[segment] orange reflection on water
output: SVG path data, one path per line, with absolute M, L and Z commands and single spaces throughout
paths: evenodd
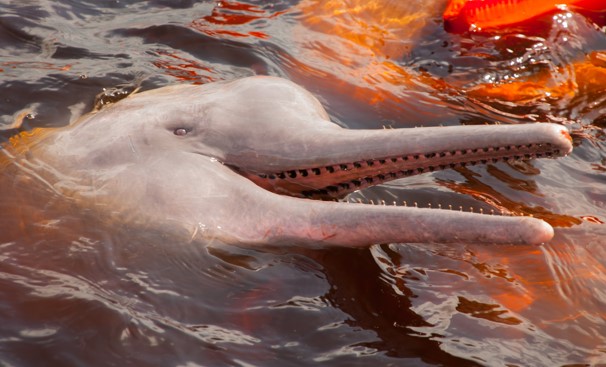
M 306 0 L 297 5 L 302 14 L 302 22 L 306 27 L 300 31 L 295 28 L 294 39 L 304 46 L 300 57 L 319 69 L 325 70 L 332 74 L 337 91 L 356 96 L 356 99 L 377 103 L 402 98 L 403 92 L 409 90 L 421 91 L 431 95 L 469 96 L 474 103 L 515 103 L 526 106 L 549 101 L 567 102 L 581 94 L 597 94 L 605 89 L 602 81 L 606 79 L 605 57 L 602 51 L 594 51 L 584 58 L 571 63 L 555 62 L 532 72 L 517 73 L 502 70 L 503 80 L 494 82 L 479 79 L 468 85 L 462 84 L 449 75 L 441 77 L 424 71 L 422 67 L 407 67 L 403 61 L 418 44 L 418 40 L 426 39 L 446 7 L 445 1 L 436 0 L 423 2 L 422 6 L 417 2 L 408 2 L 384 0 L 363 1 L 359 0 L 333 0 L 327 1 Z M 509 13 L 524 15 L 529 38 L 535 36 L 533 29 L 538 33 L 545 31 L 546 23 L 532 22 L 531 16 L 522 12 L 526 5 L 541 13 L 541 2 L 550 10 L 557 10 L 553 1 L 522 1 L 512 3 L 498 2 L 502 8 L 510 9 Z M 568 27 L 570 12 L 560 11 L 554 17 L 553 26 Z M 583 1 L 579 6 L 589 9 L 599 9 L 599 1 Z M 482 58 L 488 58 L 474 52 L 460 56 Z M 458 40 L 444 36 L 445 48 L 450 43 Z M 543 43 L 562 41 L 545 39 Z M 473 42 L 472 38 L 459 41 Z M 494 21 L 507 21 L 503 17 Z M 524 70 L 529 65 L 520 65 Z M 316 33 L 308 34 L 310 30 Z
M 561 67 L 558 73 L 545 71 L 530 76 L 524 80 L 520 80 L 506 83 L 491 83 L 481 84 L 470 89 L 468 95 L 475 98 L 493 99 L 523 104 L 535 102 L 546 99 L 559 99 L 564 98 L 571 99 L 580 93 L 587 94 L 594 94 L 602 92 L 606 89 L 604 82 L 606 78 L 606 52 L 592 52 L 583 60 Z M 565 77 L 568 75 L 574 76 L 573 78 Z
M 588 222 L 596 224 L 604 224 L 604 221 L 603 221 L 597 217 L 592 215 L 587 215 L 585 216 L 581 216 L 581 220 L 582 219 Z
M 9 62 L 4 62 L 0 63 L 0 72 L 7 72 L 8 70 L 12 70 L 26 68 L 31 69 L 52 70 L 63 71 L 67 71 L 71 70 L 72 66 L 71 64 L 59 65 L 52 63 L 48 62 L 28 61 L 11 61 Z
M 482 30 L 498 28 L 526 21 L 541 15 L 569 5 L 576 5 L 590 9 L 602 6 L 599 0 L 521 0 L 515 1 L 493 0 L 451 0 L 444 12 L 444 20 L 446 27 L 450 30 L 457 32 L 463 32 L 469 30 Z
M 582 220 L 576 217 L 564 214 L 556 213 L 540 206 L 531 206 L 527 205 L 523 202 L 517 202 L 510 199 L 494 188 L 482 182 L 470 171 L 465 169 L 458 170 L 466 179 L 465 183 L 456 183 L 445 181 L 439 183 L 455 192 L 473 197 L 493 207 L 498 214 L 500 212 L 507 215 L 530 216 L 544 220 L 555 227 L 570 227 L 581 224 Z M 525 191 L 536 196 L 542 196 L 533 180 L 521 180 L 512 177 L 505 172 L 490 164 L 487 169 L 491 174 L 517 191 Z
M 318 67 L 335 68 L 340 78 L 357 87 L 376 87 L 380 90 L 371 90 L 364 98 L 371 101 L 377 101 L 390 98 L 389 93 L 397 95 L 397 89 L 404 87 L 416 87 L 435 84 L 435 79 L 426 75 L 413 73 L 398 63 L 402 56 L 408 53 L 414 43 L 422 34 L 427 25 L 434 21 L 442 6 L 441 1 L 430 1 L 421 6 L 414 2 L 408 2 L 388 0 L 372 0 L 368 1 L 356 0 L 331 0 L 327 1 L 305 0 L 298 5 L 298 9 L 303 13 L 302 20 L 306 27 L 302 32 L 306 33 L 310 30 L 331 37 L 317 37 L 311 38 L 306 34 L 295 32 L 295 39 L 302 41 L 317 60 Z M 320 63 L 325 60 L 325 66 Z
M 160 60 L 160 58 L 153 62 L 153 65 L 165 71 L 165 73 L 178 79 L 192 82 L 194 84 L 201 84 L 214 81 L 213 77 L 211 77 L 213 70 L 206 66 L 202 65 L 200 61 L 193 59 L 189 59 L 178 55 L 174 52 L 160 50 L 156 52 L 165 58 Z
M 211 23 L 222 25 L 227 24 L 231 25 L 248 23 L 262 17 L 265 12 L 256 6 L 238 2 L 218 1 L 211 15 L 203 17 L 203 19 Z
M 191 24 L 192 28 L 196 29 L 210 36 L 216 36 L 223 35 L 231 37 L 242 38 L 251 37 L 265 39 L 270 37 L 265 33 L 257 30 L 253 27 L 242 32 L 232 29 L 235 26 L 244 25 L 262 19 L 276 17 L 282 14 L 282 12 L 274 12 L 270 13 L 260 7 L 235 1 L 218 1 L 211 14 L 195 20 Z
M 436 1 L 430 1 L 421 6 L 414 2 L 408 2 L 388 0 L 351 0 L 347 1 L 341 0 L 320 1 L 316 0 L 305 0 L 298 7 L 304 13 L 304 21 L 311 28 L 346 40 L 364 48 L 366 53 L 377 56 L 394 59 L 399 58 L 409 50 L 408 45 L 416 39 L 422 30 L 434 17 L 441 5 Z

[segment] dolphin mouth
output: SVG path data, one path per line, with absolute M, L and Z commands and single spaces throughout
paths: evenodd
M 305 166 L 294 166 L 284 170 L 260 172 L 232 166 L 235 171 L 265 189 L 278 194 L 310 199 L 329 200 L 338 200 L 355 191 L 386 182 L 419 174 L 482 164 L 488 164 L 501 162 L 526 161 L 538 158 L 554 158 L 567 155 L 572 148 L 570 135 L 558 125 L 559 136 L 552 134 L 547 137 L 538 134 L 533 142 L 471 146 L 468 148 L 432 149 L 430 142 L 424 151 L 411 152 L 347 161 L 337 161 L 328 164 Z M 452 128 L 439 128 L 447 130 Z

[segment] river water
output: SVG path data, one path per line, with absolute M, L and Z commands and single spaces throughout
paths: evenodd
M 486 207 L 543 218 L 557 229 L 552 242 L 538 247 L 406 244 L 371 245 L 367 249 L 323 248 L 318 249 L 242 248 L 226 244 L 205 246 L 177 243 L 159 233 L 136 231 L 120 225 L 101 225 L 82 212 L 49 213 L 34 205 L 23 183 L 15 182 L 0 189 L 0 366 L 300 366 L 432 365 L 549 366 L 606 364 L 606 134 L 606 41 L 604 12 L 569 8 L 546 14 L 521 25 L 475 33 L 452 34 L 445 31 L 441 19 L 445 1 L 260 1 L 130 0 L 84 1 L 0 0 L 0 112 L 3 137 L 37 127 L 61 127 L 92 109 L 96 101 L 106 102 L 137 86 L 147 89 L 178 83 L 205 83 L 259 74 L 282 76 L 303 85 L 320 99 L 335 122 L 347 128 L 409 128 L 418 126 L 549 121 L 565 125 L 573 135 L 575 150 L 568 158 L 511 164 L 503 163 L 439 172 L 396 181 L 352 195 L 368 199 L 415 202 L 420 206 Z

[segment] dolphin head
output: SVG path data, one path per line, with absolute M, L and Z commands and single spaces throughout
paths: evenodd
M 165 87 L 132 96 L 87 117 L 58 136 L 45 150 L 45 156 L 60 156 L 55 165 L 71 156 L 83 173 L 88 171 L 110 196 L 119 197 L 112 205 L 126 205 L 125 197 L 134 197 L 131 211 L 159 212 L 197 229 L 220 228 L 221 236 L 239 242 L 261 243 L 274 242 L 321 242 L 345 245 L 397 242 L 541 243 L 551 238 L 554 229 L 541 220 L 524 217 L 502 217 L 428 209 L 358 205 L 331 201 L 368 186 L 417 174 L 468 165 L 566 155 L 573 149 L 566 128 L 548 123 L 519 125 L 467 126 L 380 130 L 349 130 L 332 123 L 318 100 L 295 83 L 272 77 L 251 77 L 229 82 Z M 153 210 L 142 209 L 150 200 L 155 206 Z M 163 221 L 161 215 L 155 214 L 155 221 Z M 146 188 L 147 195 L 140 194 L 142 186 Z

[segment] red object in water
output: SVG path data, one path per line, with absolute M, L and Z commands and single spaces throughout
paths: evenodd
M 594 11 L 606 9 L 606 0 L 450 0 L 446 9 L 443 15 L 444 25 L 447 31 L 452 32 L 464 32 L 470 30 L 483 30 L 501 27 L 523 22 L 557 9 L 563 6 L 573 6 Z

